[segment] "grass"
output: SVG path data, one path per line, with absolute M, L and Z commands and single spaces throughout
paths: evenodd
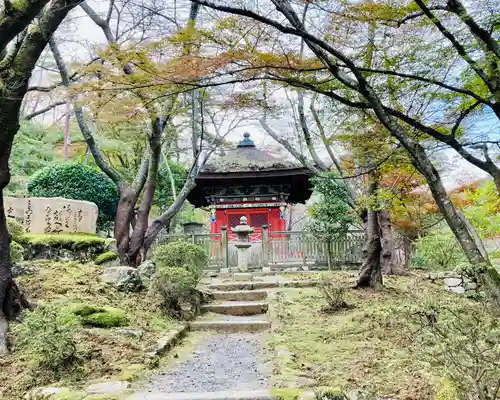
M 274 387 L 287 387 L 301 375 L 316 379 L 318 387 L 337 387 L 346 390 L 366 390 L 388 399 L 422 400 L 433 399 L 444 371 L 443 366 L 436 366 L 429 363 L 431 349 L 416 345 L 419 328 L 413 325 L 411 314 L 420 309 L 425 309 L 425 303 L 473 310 L 478 304 L 462 296 L 446 292 L 441 284 L 432 284 L 419 275 L 408 277 L 384 277 L 384 290 L 378 291 L 352 289 L 355 279 L 354 273 L 334 272 L 333 276 L 340 286 L 347 288 L 345 301 L 351 307 L 336 313 L 327 313 L 321 310 L 326 304 L 317 288 L 279 290 L 269 297 L 271 318 L 274 330 L 270 337 L 269 347 L 276 352 L 282 348 L 296 355 L 291 359 L 276 358 L 273 367 Z
M 54 384 L 78 389 L 87 381 L 97 379 L 137 379 L 151 367 L 151 358 L 145 354 L 155 348 L 157 339 L 167 331 L 178 327 L 178 323 L 167 318 L 152 310 L 145 297 L 145 293 L 124 293 L 99 281 L 103 268 L 92 263 L 39 261 L 33 263 L 35 274 L 17 278 L 17 281 L 28 298 L 41 306 L 54 305 L 61 309 L 67 308 L 74 304 L 92 305 L 104 309 L 120 309 L 126 312 L 127 324 L 119 329 L 131 329 L 143 331 L 143 336 L 139 338 L 118 333 L 116 328 L 98 328 L 78 325 L 76 329 L 76 342 L 86 357 L 82 358 L 83 364 L 76 374 L 61 374 L 58 381 L 44 381 L 44 371 L 37 371 L 37 374 L 31 374 L 29 369 L 30 349 L 25 349 L 16 345 L 16 337 L 11 337 L 15 350 L 8 356 L 0 359 L 0 399 L 11 400 L 22 398 L 25 391 L 34 387 Z

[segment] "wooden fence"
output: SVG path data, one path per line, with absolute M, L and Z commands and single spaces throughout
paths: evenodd
M 364 242 L 364 231 L 351 231 L 346 235 L 329 242 L 320 239 L 309 232 L 304 231 L 269 232 L 264 228 L 260 240 L 254 241 L 249 249 L 249 267 L 255 267 L 285 265 L 289 266 L 298 265 L 323 267 L 334 266 L 359 265 L 362 261 L 362 250 Z M 223 229 L 221 234 L 208 234 L 174 235 L 164 234 L 159 236 L 152 249 L 158 245 L 178 240 L 188 241 L 202 246 L 209 256 L 209 268 L 216 268 L 216 269 L 233 267 L 237 266 L 237 250 L 233 242 L 228 240 L 227 230 Z

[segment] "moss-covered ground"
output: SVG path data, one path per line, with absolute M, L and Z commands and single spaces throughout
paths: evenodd
M 420 330 L 417 316 L 420 311 L 424 313 L 430 304 L 471 311 L 478 307 L 478 303 L 463 296 L 445 291 L 442 283 L 432 283 L 420 275 L 405 277 L 384 277 L 384 288 L 379 291 L 354 289 L 355 273 L 337 272 L 329 275 L 342 287 L 346 288 L 345 300 L 350 307 L 335 313 L 328 313 L 321 310 L 326 304 L 318 288 L 296 289 L 279 289 L 270 295 L 269 300 L 273 331 L 269 338 L 269 346 L 272 353 L 286 355 L 274 357 L 273 366 L 273 386 L 280 388 L 290 388 L 304 377 L 316 380 L 315 387 L 330 387 L 345 390 L 362 390 L 373 393 L 385 399 L 425 400 L 434 398 L 445 373 L 445 365 L 431 364 L 435 348 L 422 346 L 419 340 Z
M 58 309 L 70 309 L 77 304 L 91 305 L 99 310 L 120 310 L 125 313 L 126 322 L 119 327 L 101 328 L 90 326 L 86 323 L 78 324 L 75 333 L 75 338 L 79 349 L 84 356 L 80 358 L 78 370 L 62 372 L 55 381 L 53 375 L 38 371 L 35 375 L 29 367 L 32 350 L 19 345 L 15 334 L 10 335 L 14 350 L 9 356 L 0 359 L 0 398 L 8 400 L 20 399 L 25 391 L 31 388 L 46 385 L 58 385 L 76 388 L 80 387 L 90 380 L 111 378 L 115 379 L 134 380 L 139 378 L 156 365 L 157 361 L 146 354 L 155 349 L 157 339 L 168 331 L 177 327 L 178 323 L 167 318 L 152 310 L 146 298 L 146 292 L 132 293 L 121 292 L 99 281 L 103 268 L 92 263 L 38 261 L 32 263 L 33 274 L 17 277 L 17 282 L 30 300 L 42 306 L 54 306 Z M 118 333 L 119 328 L 142 331 L 142 337 Z

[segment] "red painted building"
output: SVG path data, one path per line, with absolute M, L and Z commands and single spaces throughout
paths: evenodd
M 309 182 L 312 172 L 308 169 L 286 160 L 282 160 L 267 152 L 257 149 L 249 134 L 245 133 L 237 148 L 227 151 L 224 156 L 217 158 L 205 165 L 196 180 L 196 187 L 188 197 L 189 202 L 197 207 L 209 206 L 212 214 L 211 233 L 220 233 L 222 225 L 227 227 L 230 241 L 236 239 L 230 229 L 238 225 L 242 216 L 246 216 L 249 225 L 253 227 L 255 232 L 251 239 L 259 241 L 263 225 L 267 225 L 270 232 L 286 231 L 286 223 L 283 217 L 287 204 L 303 203 L 310 197 L 312 188 Z

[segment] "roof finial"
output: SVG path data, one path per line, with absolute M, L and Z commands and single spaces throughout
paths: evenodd
M 255 145 L 253 141 L 250 137 L 250 133 L 246 132 L 243 135 L 244 138 L 240 141 L 237 147 L 239 148 L 250 147 L 255 147 Z

